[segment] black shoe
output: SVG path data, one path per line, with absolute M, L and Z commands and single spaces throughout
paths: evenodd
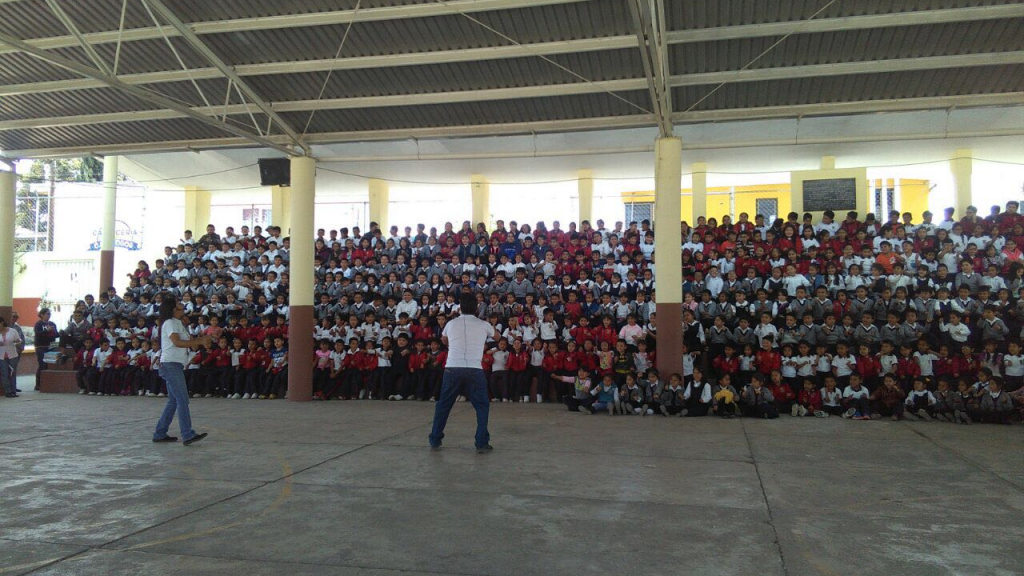
M 183 442 L 183 445 L 188 446 L 192 444 L 201 441 L 209 435 L 206 433 L 201 433 Z
M 22 390 L 19 388 L 15 388 L 15 393 L 22 393 Z M 35 389 L 38 390 L 38 388 Z
M 10 398 L 17 398 L 18 396 L 18 394 L 14 392 L 10 392 L 5 394 L 5 397 Z
M 441 450 L 442 446 L 441 444 L 436 444 L 438 445 L 430 445 L 430 450 L 434 452 L 436 452 Z
M 155 443 L 168 443 L 177 442 L 179 438 L 171 436 L 167 436 L 161 439 L 153 439 L 152 441 Z
M 487 452 L 493 451 L 493 447 L 488 444 L 480 447 L 476 447 L 476 452 L 479 454 L 489 453 Z

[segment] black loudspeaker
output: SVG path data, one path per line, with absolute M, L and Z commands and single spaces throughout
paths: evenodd
M 290 186 L 290 160 L 286 158 L 270 158 L 268 159 L 259 159 L 258 161 L 261 180 L 261 185 L 266 186 Z

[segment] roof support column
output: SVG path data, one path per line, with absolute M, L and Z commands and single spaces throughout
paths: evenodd
M 12 172 L 0 171 L 0 315 L 6 322 L 10 322 L 13 303 L 14 252 L 16 193 L 16 182 L 17 178 L 12 166 Z
M 490 191 L 489 184 L 483 175 L 476 174 L 471 176 L 472 218 L 474 225 L 482 223 L 488 228 L 490 228 Z
M 368 183 L 369 211 L 369 218 L 371 222 L 376 222 L 381 230 L 385 232 L 388 230 L 389 218 L 389 186 L 387 182 L 379 179 L 370 179 Z
M 966 215 L 967 208 L 973 204 L 972 185 L 972 178 L 973 166 L 972 151 L 968 149 L 957 149 L 950 163 L 950 168 L 954 181 L 954 204 L 956 216 L 960 218 Z
M 118 166 L 118 156 L 105 156 L 103 163 L 104 168 L 103 173 L 104 182 L 103 205 L 104 206 L 100 250 L 100 281 L 99 292 L 103 293 L 113 286 L 114 253 L 116 222 L 116 201 Z
M 210 224 L 211 198 L 210 192 L 201 189 L 195 186 L 187 186 L 184 188 L 185 206 L 184 213 L 185 225 L 184 229 L 192 232 L 194 238 L 198 239 L 204 235 L 206 226 Z
M 707 217 L 707 164 L 702 162 L 700 163 L 693 163 L 691 167 L 692 179 L 692 215 L 693 221 L 690 225 L 695 226 L 699 217 Z
M 579 219 L 578 224 L 582 227 L 583 221 L 592 222 L 593 218 L 593 202 L 594 184 L 592 170 L 580 170 L 578 174 L 578 195 Z
M 288 374 L 288 400 L 297 402 L 310 401 L 312 394 L 312 366 L 314 354 L 313 330 L 315 325 L 313 308 L 314 300 L 314 227 L 315 193 L 315 160 L 309 157 L 291 157 L 291 184 L 288 201 L 292 223 L 291 244 L 289 256 L 289 271 L 290 287 L 289 296 L 290 318 L 288 356 L 288 363 L 291 368 Z
M 292 210 L 291 200 L 292 194 L 292 187 L 286 186 L 272 186 L 271 225 L 280 227 L 282 231 L 282 236 L 290 236 Z
M 658 333 L 656 350 L 660 372 L 665 375 L 682 374 L 682 354 L 681 349 L 683 341 L 682 291 L 680 237 L 682 149 L 681 139 L 677 137 L 655 139 L 655 208 L 654 213 L 657 232 L 655 237 L 656 304 Z

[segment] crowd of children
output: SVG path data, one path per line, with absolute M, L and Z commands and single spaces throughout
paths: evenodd
M 606 229 L 603 222 L 545 226 L 498 222 L 494 231 L 465 221 L 461 228 L 388 230 L 319 230 L 315 242 L 316 351 L 313 365 L 290 368 L 313 371 L 316 399 L 434 400 L 438 396 L 447 353 L 439 336 L 447 320 L 459 313 L 458 295 L 467 290 L 477 295 L 480 317 L 492 323 L 502 338 L 488 343 L 484 358 L 492 402 L 563 402 L 572 410 L 588 413 L 776 418 L 781 412 L 796 416 L 1008 422 L 1022 416 L 1024 365 L 1020 341 L 1024 331 L 1024 221 L 1016 201 L 982 219 L 972 207 L 957 221 L 950 208 L 938 224 L 927 211 L 918 224 L 909 213 L 892 212 L 885 222 L 850 211 L 842 222 L 826 211 L 819 223 L 793 213 L 772 223 L 740 213 L 738 221 L 699 218 L 695 229 L 681 223 L 681 264 L 684 278 L 683 369 L 680 374 L 659 374 L 655 351 L 657 338 L 654 233 L 648 221 Z M 82 394 L 163 395 L 165 391 L 155 370 L 158 354 L 153 322 L 163 292 L 174 292 L 185 307 L 190 332 L 213 336 L 212 345 L 194 352 L 185 372 L 192 397 L 273 398 L 284 396 L 287 382 L 289 240 L 276 227 L 227 229 L 222 237 L 211 225 L 198 241 L 187 231 L 180 245 L 168 248 L 152 270 L 142 261 L 123 294 L 113 289 L 81 303 L 61 337 L 77 349 L 75 361 Z

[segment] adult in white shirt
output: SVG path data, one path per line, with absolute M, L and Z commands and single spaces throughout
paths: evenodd
M 153 436 L 153 443 L 177 442 L 177 438 L 166 434 L 177 411 L 183 445 L 190 445 L 206 437 L 207 433 L 197 434 L 192 428 L 188 402 L 188 393 L 184 376 L 184 367 L 188 362 L 188 350 L 209 345 L 211 338 L 207 336 L 192 338 L 180 319 L 184 314 L 184 308 L 173 295 L 165 294 L 161 303 L 158 322 L 161 341 L 161 352 L 159 374 L 167 384 L 168 399 Z
M 15 367 L 19 354 L 18 349 L 23 340 L 19 332 L 13 328 L 8 326 L 6 319 L 0 316 L 0 383 L 7 398 L 17 397 Z
M 491 324 L 476 317 L 478 302 L 474 293 L 464 292 L 460 296 L 461 315 L 447 323 L 442 333 L 442 341 L 448 348 L 447 364 L 444 371 L 440 396 L 436 404 L 432 430 L 428 438 L 431 449 L 436 451 L 441 448 L 445 428 L 450 412 L 460 391 L 465 387 L 469 389 L 469 398 L 476 412 L 477 422 L 475 445 L 478 453 L 485 453 L 491 450 L 487 428 L 489 412 L 489 405 L 486 376 L 482 368 L 482 360 L 486 341 L 490 338 L 498 340 L 500 335 Z

